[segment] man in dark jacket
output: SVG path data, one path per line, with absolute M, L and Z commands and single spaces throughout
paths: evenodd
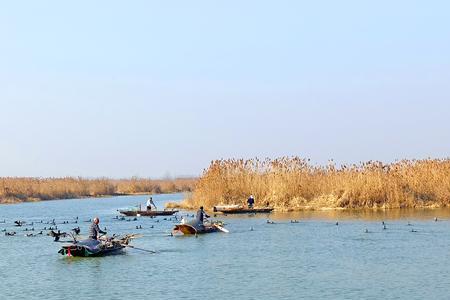
M 99 236 L 99 234 L 106 234 L 106 232 L 101 230 L 99 227 L 99 218 L 97 217 L 95 217 L 92 224 L 91 225 L 89 231 L 89 238 L 92 239 L 97 240 Z
M 254 206 L 255 201 L 253 195 L 250 195 L 250 196 L 247 201 L 248 207 L 250 209 L 252 209 Z

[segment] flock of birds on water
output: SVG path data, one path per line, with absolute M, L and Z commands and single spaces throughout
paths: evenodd
M 8 230 L 6 227 L 1 229 L 5 236 L 11 237 L 14 236 L 20 236 L 22 231 L 24 237 L 50 236 L 53 237 L 55 242 L 59 242 L 61 238 L 72 236 L 80 235 L 81 233 L 80 223 L 92 223 L 92 219 L 88 219 L 80 222 L 78 215 L 71 220 L 56 221 L 57 219 L 32 221 L 18 220 L 7 222 L 7 219 L 0 220 L 0 227 L 3 223 L 5 226 L 14 227 L 14 230 Z M 140 220 L 136 217 L 130 218 L 131 217 L 116 216 L 112 219 L 116 221 L 135 222 Z M 175 215 L 169 218 L 165 217 L 161 219 L 164 221 L 168 221 L 179 222 L 180 220 L 178 216 Z M 140 224 L 133 227 L 131 229 L 140 230 L 145 228 Z M 63 226 L 67 229 L 67 225 L 72 225 L 70 230 L 61 231 Z M 157 217 L 151 216 L 145 218 L 156 218 L 155 222 L 158 223 L 161 221 Z M 191 214 L 187 214 L 179 217 L 195 217 Z M 153 229 L 155 225 L 149 225 L 147 228 Z M 102 230 L 107 231 L 106 226 Z
M 70 236 L 77 236 L 82 232 L 78 223 L 92 223 L 92 219 L 80 221 L 78 216 L 70 220 L 65 220 L 57 222 L 55 219 L 43 221 L 45 220 L 36 221 L 36 220 L 29 222 L 22 220 L 16 220 L 11 223 L 17 229 L 13 230 L 8 230 L 5 228 L 1 229 L 5 236 L 15 236 L 20 235 L 20 231 L 18 230 L 20 227 L 24 237 L 51 236 L 56 243 L 62 238 Z M 162 218 L 163 221 L 170 221 L 177 223 L 184 217 L 193 218 L 195 215 L 187 213 L 182 215 Z M 116 216 L 112 219 L 116 221 L 135 222 L 140 220 L 136 217 L 133 218 L 121 216 Z M 135 230 L 140 230 L 145 228 L 141 224 L 129 228 Z M 411 227 L 410 232 L 418 232 L 409 221 L 406 225 Z M 286 222 L 279 223 L 269 219 L 264 223 L 269 224 L 281 224 Z M 386 223 L 382 220 L 382 230 L 387 230 L 388 228 Z M 72 225 L 70 230 L 61 231 L 62 227 L 67 227 L 67 225 Z M 159 224 L 160 218 L 153 216 L 143 218 L 156 218 L 155 222 Z M 289 221 L 289 223 L 300 223 L 300 220 L 294 219 Z M 11 224 L 4 219 L 0 220 L 0 224 Z M 371 233 L 366 227 L 363 233 Z M 155 225 L 150 225 L 146 228 L 153 229 Z M 436 216 L 434 219 L 435 222 L 440 221 Z M 251 232 L 254 230 L 253 226 L 249 228 Z M 339 226 L 339 222 L 335 222 L 335 226 Z M 106 226 L 103 230 L 107 231 Z

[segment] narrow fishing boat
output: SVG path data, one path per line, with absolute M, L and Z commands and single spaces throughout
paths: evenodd
M 135 238 L 135 235 L 126 235 L 122 237 L 116 237 L 108 238 L 101 240 L 88 239 L 79 241 L 74 240 L 71 244 L 67 245 L 63 245 L 61 249 L 57 252 L 63 255 L 78 257 L 87 257 L 104 256 L 114 254 L 118 254 L 122 252 L 125 247 L 132 247 L 128 245 L 128 244 L 131 239 Z
M 258 207 L 252 208 L 246 208 L 241 205 L 222 205 L 220 206 L 214 206 L 213 209 L 214 212 L 218 212 L 226 214 L 237 214 L 258 213 L 268 213 L 272 212 L 274 208 L 268 207 L 256 208 Z
M 165 210 L 161 211 L 145 210 L 118 210 L 119 213 L 124 215 L 127 216 L 167 216 L 172 215 L 178 212 L 178 210 Z
M 223 227 L 223 223 L 219 221 L 215 221 L 213 222 L 205 222 L 203 226 L 199 226 L 194 224 L 179 224 L 175 225 L 172 231 L 172 234 L 177 234 L 192 235 L 208 233 L 216 232 L 220 231 L 228 233 L 229 231 Z

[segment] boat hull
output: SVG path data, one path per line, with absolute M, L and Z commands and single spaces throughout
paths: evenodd
M 204 228 L 202 229 L 197 229 L 193 226 L 188 224 L 177 224 L 173 229 L 173 233 L 181 233 L 185 235 L 191 235 L 209 233 L 216 232 L 220 230 L 214 225 L 208 226 L 204 226 Z
M 215 208 L 214 212 L 219 212 L 225 214 L 242 214 L 261 213 L 269 213 L 273 211 L 273 208 L 255 208 L 251 209 L 247 208 Z
M 124 250 L 125 246 L 119 242 L 115 242 L 117 241 L 106 243 L 108 244 L 101 243 L 95 240 L 86 240 L 68 245 L 65 245 L 57 252 L 63 255 L 69 256 L 80 257 L 94 257 L 110 255 L 116 254 L 120 254 Z
M 172 215 L 178 212 L 177 210 L 157 211 L 139 211 L 131 210 L 127 211 L 123 210 L 119 210 L 119 214 L 120 213 L 126 216 L 167 216 Z

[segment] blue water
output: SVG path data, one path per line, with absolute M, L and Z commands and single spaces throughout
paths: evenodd
M 137 221 L 120 221 L 113 218 L 117 215 L 116 209 L 145 202 L 147 196 L 131 196 L 96 199 L 63 200 L 0 206 L 0 219 L 7 221 L 0 228 L 19 232 L 12 237 L 0 235 L 0 299 L 234 299 L 448 299 L 450 292 L 450 210 L 395 210 L 383 212 L 370 211 L 281 213 L 253 216 L 216 216 L 224 221 L 230 233 L 216 233 L 194 237 L 175 237 L 168 235 L 175 222 L 167 217 L 151 218 L 140 217 Z M 57 253 L 61 245 L 48 236 L 25 237 L 24 227 L 12 227 L 12 221 L 19 219 L 29 222 L 56 220 L 56 222 L 73 221 L 78 216 L 79 224 L 58 224 L 58 228 L 66 231 L 79 225 L 84 235 L 90 223 L 84 221 L 99 215 L 102 228 L 106 226 L 108 233 L 139 233 L 145 236 L 133 241 L 134 246 L 156 251 L 155 255 L 129 248 L 124 254 L 97 258 L 82 258 L 64 257 Z M 159 208 L 167 201 L 177 201 L 183 198 L 181 194 L 153 196 Z M 35 233 L 51 225 L 34 223 Z M 269 217 L 275 224 L 267 224 Z M 386 230 L 380 223 L 386 221 Z M 295 218 L 300 223 L 291 223 Z M 144 229 L 136 229 L 140 224 Z

